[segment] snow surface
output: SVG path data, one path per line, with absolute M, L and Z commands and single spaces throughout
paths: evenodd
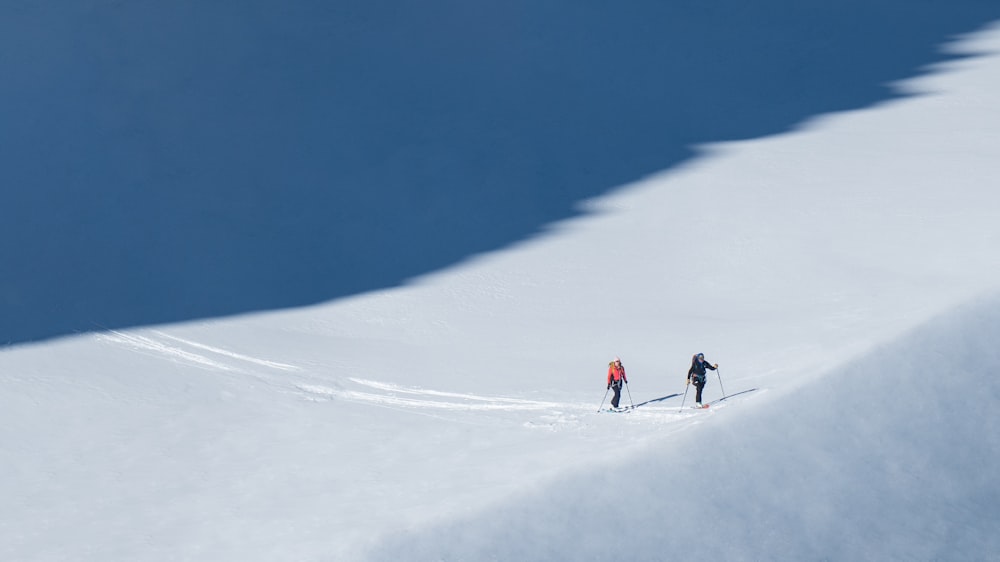
M 874 107 L 815 118 L 794 132 L 761 139 L 704 146 L 699 159 L 586 203 L 587 213 L 507 250 L 481 255 L 403 286 L 300 309 L 84 335 L 6 349 L 1 355 L 0 434 L 0 558 L 15 560 L 546 560 L 667 559 L 686 551 L 717 559 L 805 559 L 996 560 L 1000 551 L 998 384 L 1000 200 L 1000 28 L 992 27 L 949 48 L 970 55 L 898 86 L 913 95 Z M 707 411 L 680 410 L 688 361 L 698 351 L 722 368 L 709 376 Z M 625 402 L 640 405 L 628 414 L 598 413 L 607 362 L 620 355 L 630 375 Z
M 944 41 L 1000 18 L 997 0 L 754 0 L 669 1 L 507 0 L 502 2 L 365 0 L 175 0 L 167 2 L 90 0 L 10 1 L 0 2 L 0 184 L 8 187 L 0 220 L 0 254 L 0 342 L 17 344 L 96 330 L 165 324 L 310 305 L 402 284 L 410 279 L 534 236 L 553 222 L 578 215 L 577 203 L 694 159 L 698 145 L 784 133 L 812 116 L 864 107 L 902 95 L 889 83 L 918 74 L 925 65 L 956 58 L 938 48 Z

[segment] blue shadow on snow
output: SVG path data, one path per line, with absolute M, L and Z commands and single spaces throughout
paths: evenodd
M 6 2 L 0 8 L 0 179 L 7 195 L 0 210 L 0 341 L 19 343 L 107 326 L 117 328 L 305 305 L 385 287 L 536 234 L 548 223 L 574 215 L 577 202 L 691 158 L 696 144 L 782 133 L 811 115 L 866 106 L 895 96 L 885 83 L 917 74 L 927 64 L 947 59 L 938 47 L 955 34 L 971 31 L 1000 16 L 996 0 L 678 1 L 509 0 L 505 2 L 352 0 L 93 2 Z

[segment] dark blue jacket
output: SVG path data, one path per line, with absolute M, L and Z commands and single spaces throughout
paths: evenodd
M 697 384 L 701 385 L 705 384 L 706 378 L 706 369 L 713 370 L 717 369 L 706 360 L 699 363 L 696 356 L 692 361 L 692 365 L 688 373 L 688 378 L 693 380 Z

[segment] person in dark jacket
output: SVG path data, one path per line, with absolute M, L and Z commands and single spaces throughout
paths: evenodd
M 696 407 L 700 408 L 703 407 L 702 400 L 702 392 L 706 382 L 706 369 L 715 370 L 718 368 L 718 364 L 712 365 L 705 361 L 704 354 L 698 353 L 692 357 L 692 364 L 689 370 L 688 375 L 687 384 L 694 383 L 696 388 Z
M 608 389 L 614 388 L 614 395 L 611 402 L 613 408 L 617 409 L 619 407 L 620 393 L 623 383 L 627 385 L 627 380 L 624 368 L 621 363 L 620 358 L 616 357 L 613 362 L 609 363 L 608 375 L 607 379 Z

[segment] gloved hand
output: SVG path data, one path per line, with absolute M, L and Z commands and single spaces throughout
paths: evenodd
M 686 379 L 684 382 L 684 386 L 687 386 L 691 384 L 691 379 Z
M 714 366 L 717 370 L 719 366 L 719 365 L 717 362 L 715 365 L 714 363 Z
M 628 382 L 628 381 L 623 379 L 624 384 L 626 384 L 627 386 Z
M 610 383 L 607 385 L 607 389 L 610 389 L 611 388 L 611 384 Z

